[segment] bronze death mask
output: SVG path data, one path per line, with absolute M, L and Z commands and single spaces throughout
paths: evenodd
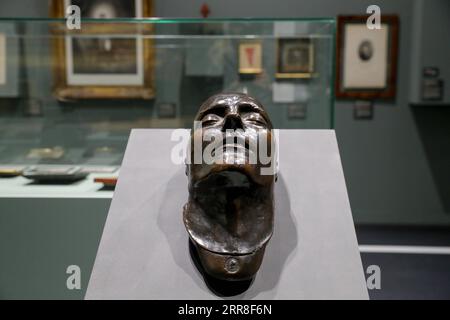
M 275 148 L 272 124 L 265 109 L 256 99 L 244 94 L 219 94 L 211 97 L 202 104 L 196 116 L 194 128 L 191 132 L 189 159 L 186 169 L 189 183 L 189 201 L 184 205 L 183 220 L 190 238 L 192 251 L 197 257 L 200 266 L 207 275 L 215 279 L 231 281 L 251 280 L 257 272 L 261 264 L 266 246 L 272 235 L 274 210 L 273 199 L 273 189 L 276 178 L 275 167 Z

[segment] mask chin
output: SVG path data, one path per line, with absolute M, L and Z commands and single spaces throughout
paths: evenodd
M 203 179 L 193 182 L 188 203 L 184 206 L 184 222 L 199 259 L 201 266 L 208 275 L 221 280 L 238 281 L 251 279 L 256 273 L 261 265 L 266 245 L 272 235 L 273 229 L 273 216 L 272 185 L 260 185 L 254 182 L 250 176 L 246 175 L 245 171 L 227 170 L 210 174 Z
M 208 250 L 202 247 L 195 242 L 193 243 L 203 270 L 210 276 L 220 280 L 233 281 L 243 281 L 252 279 L 259 269 L 263 258 L 266 244 L 262 247 L 256 250 L 255 252 L 243 255 L 225 254 L 219 254 Z

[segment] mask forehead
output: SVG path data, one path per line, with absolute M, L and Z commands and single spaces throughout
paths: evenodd
M 223 107 L 225 109 L 229 112 L 239 113 L 239 106 L 246 104 L 247 105 L 252 107 L 253 111 L 259 113 L 264 117 L 268 124 L 268 128 L 273 128 L 272 124 L 268 115 L 265 109 L 261 103 L 255 99 L 245 94 L 239 93 L 232 93 L 228 94 L 218 94 L 211 97 L 204 102 L 200 107 L 195 119 L 197 121 L 201 120 L 204 115 L 208 113 L 214 109 Z

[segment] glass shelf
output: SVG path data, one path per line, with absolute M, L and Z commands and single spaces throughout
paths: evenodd
M 333 111 L 335 20 L 331 19 L 179 19 L 82 19 L 81 30 L 68 30 L 65 19 L 4 19 L 0 20 L 0 165 L 29 165 L 36 164 L 120 166 L 130 130 L 134 128 L 190 128 L 199 105 L 212 94 L 222 92 L 245 92 L 261 101 L 267 109 L 276 128 L 324 129 L 333 127 Z

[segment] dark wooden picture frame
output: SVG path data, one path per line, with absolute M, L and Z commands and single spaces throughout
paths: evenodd
M 381 15 L 381 24 L 388 24 L 389 28 L 387 52 L 386 77 L 386 85 L 383 89 L 377 88 L 364 88 L 360 89 L 350 88 L 347 89 L 343 87 L 343 78 L 345 38 L 345 26 L 348 24 L 365 24 L 369 16 L 365 15 L 346 15 L 344 16 L 338 16 L 336 44 L 336 62 L 336 71 L 335 92 L 336 98 L 349 99 L 394 99 L 396 95 L 396 86 L 399 30 L 399 20 L 397 15 Z M 367 32 L 371 32 L 372 30 L 367 29 Z
M 153 39 L 144 36 L 153 34 L 154 27 L 152 24 L 118 23 L 112 22 L 98 23 L 88 22 L 84 24 L 80 30 L 68 30 L 64 22 L 55 22 L 50 27 L 53 34 L 52 43 L 53 48 L 52 57 L 52 65 L 54 78 L 53 91 L 56 98 L 61 101 L 84 99 L 151 99 L 155 97 L 154 76 L 155 56 L 154 52 Z M 101 83 L 85 85 L 73 85 L 68 83 L 67 75 L 66 50 L 66 36 L 86 35 L 87 34 L 95 36 L 96 34 L 101 35 L 109 34 L 130 35 L 130 38 L 143 36 L 142 40 L 143 80 L 143 85 L 126 84 L 102 85 Z M 65 0 L 51 0 L 50 5 L 50 15 L 55 18 L 61 18 L 65 17 Z M 153 0 L 139 0 L 142 4 L 142 17 L 153 17 Z

